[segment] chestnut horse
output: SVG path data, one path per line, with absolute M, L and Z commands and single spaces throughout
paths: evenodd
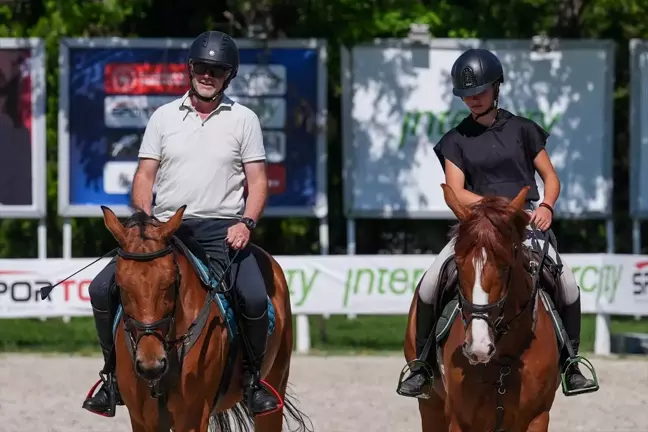
M 249 245 L 261 269 L 274 312 L 274 322 L 260 376 L 264 383 L 275 389 L 282 402 L 278 411 L 252 419 L 242 400 L 241 373 L 241 350 L 233 351 L 239 337 L 231 335 L 231 324 L 235 319 L 222 312 L 219 294 L 207 288 L 183 248 L 174 234 L 180 226 L 186 206 L 181 207 L 165 224 L 138 211 L 123 225 L 109 208 L 102 206 L 105 224 L 119 244 L 115 280 L 118 285 L 123 314 L 119 319 L 115 332 L 116 378 L 122 399 L 129 412 L 133 432 L 169 431 L 188 432 L 203 432 L 216 425 L 220 432 L 234 430 L 228 421 L 232 417 L 241 430 L 249 430 L 250 422 L 257 432 L 281 432 L 284 418 L 284 407 L 299 424 L 300 430 L 305 430 L 304 417 L 286 397 L 293 343 L 292 319 L 289 293 L 282 269 L 270 255 L 257 246 Z M 142 376 L 136 370 L 135 362 L 159 362 L 167 367 L 161 377 Z
M 549 415 L 560 380 L 559 348 L 551 316 L 538 300 L 540 292 L 530 275 L 523 244 L 529 217 L 523 208 L 529 187 L 525 187 L 512 201 L 499 197 L 487 197 L 473 206 L 463 206 L 450 187 L 442 184 L 445 201 L 459 220 L 456 228 L 455 259 L 458 276 L 458 311 L 444 342 L 439 342 L 437 360 L 441 368 L 434 382 L 430 397 L 418 399 L 423 432 L 441 431 L 462 432 L 490 431 L 533 432 L 548 431 Z M 407 362 L 415 360 L 415 329 L 417 288 L 409 313 L 404 351 Z

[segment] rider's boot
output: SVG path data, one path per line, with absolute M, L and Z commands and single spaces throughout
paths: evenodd
M 420 397 L 429 392 L 432 381 L 431 370 L 429 366 L 425 366 L 428 362 L 428 358 L 422 358 L 424 347 L 436 324 L 436 319 L 433 305 L 425 304 L 417 294 L 416 332 L 415 343 L 416 353 L 416 357 L 421 363 L 414 365 L 411 369 L 410 375 L 400 384 L 398 391 L 400 395 L 411 397 Z
M 123 405 L 117 387 L 117 383 L 114 374 L 114 366 L 108 365 L 109 370 L 105 370 L 105 366 L 103 372 L 106 376 L 99 390 L 93 396 L 89 395 L 83 403 L 82 407 L 87 410 L 96 414 L 108 417 L 114 417 L 117 404 Z M 93 311 L 97 332 L 100 342 L 106 366 L 108 364 L 111 353 L 113 341 L 112 328 L 112 314 L 108 311 L 104 311 L 98 310 L 93 307 Z
M 565 394 L 573 394 L 590 392 L 598 390 L 598 385 L 596 381 L 585 377 L 582 373 L 578 364 L 584 360 L 579 354 L 581 323 L 581 311 L 580 294 L 577 301 L 570 305 L 564 307 L 562 320 L 569 340 L 565 342 L 570 343 L 573 349 L 573 357 L 567 359 L 563 366 L 564 370 L 564 379 L 565 386 L 564 390 Z M 592 372 L 595 373 L 592 367 Z
M 267 309 L 263 315 L 257 318 L 249 318 L 242 314 L 244 336 L 249 342 L 251 354 L 245 350 L 243 358 L 243 386 L 245 402 L 250 410 L 254 415 L 261 415 L 268 414 L 282 407 L 282 403 L 260 380 L 260 374 L 266 349 L 269 321 Z

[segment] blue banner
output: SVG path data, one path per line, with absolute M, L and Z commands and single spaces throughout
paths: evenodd
M 137 164 L 137 154 L 148 119 L 158 107 L 183 95 L 189 89 L 186 71 L 186 48 L 177 43 L 171 48 L 161 42 L 155 47 L 153 41 L 130 39 L 127 44 L 95 44 L 91 47 L 79 41 L 67 41 L 64 51 L 67 69 L 62 84 L 67 97 L 62 99 L 62 108 L 68 119 L 67 133 L 60 137 L 61 155 L 67 162 L 59 165 L 68 169 L 59 176 L 63 190 L 60 213 L 65 216 L 94 216 L 100 214 L 100 205 L 116 208 L 120 214 L 129 213 L 130 187 Z M 266 216 L 301 216 L 322 214 L 322 193 L 325 189 L 325 144 L 318 116 L 325 104 L 326 91 L 322 91 L 323 61 L 321 47 L 298 43 L 293 47 L 288 47 L 284 46 L 265 48 L 246 48 L 244 44 L 239 44 L 241 64 L 239 72 L 226 92 L 228 96 L 254 110 L 259 116 L 264 133 L 270 193 Z

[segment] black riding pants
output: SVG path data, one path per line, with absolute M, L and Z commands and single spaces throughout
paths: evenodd
M 241 311 L 246 317 L 254 319 L 263 315 L 267 308 L 267 292 L 261 271 L 255 258 L 247 247 L 239 252 L 233 262 L 230 270 L 235 279 L 235 288 L 239 296 Z M 227 257 L 228 250 L 226 240 L 228 228 L 237 222 L 236 220 L 214 219 L 186 219 L 182 224 L 176 235 L 181 239 L 188 235 L 193 237 L 205 250 L 212 259 L 224 263 L 217 267 L 224 267 L 229 261 Z M 113 277 L 115 273 L 116 260 L 114 258 L 94 279 L 88 288 L 93 308 L 102 311 L 106 311 L 115 306 L 114 297 L 116 293 L 113 283 Z M 230 257 L 234 256 L 234 250 L 229 250 Z

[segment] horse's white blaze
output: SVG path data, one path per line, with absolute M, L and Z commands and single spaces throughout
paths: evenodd
M 490 337 L 488 324 L 483 319 L 474 319 L 472 322 L 471 331 L 472 339 L 471 352 L 480 359 L 487 359 L 489 356 L 490 346 L 494 345 Z M 473 287 L 472 302 L 476 305 L 486 305 L 489 301 L 488 295 L 485 291 L 482 284 L 482 274 L 487 258 L 485 249 L 482 249 L 482 255 L 480 260 L 477 256 L 473 260 L 473 264 L 475 271 L 475 282 Z

